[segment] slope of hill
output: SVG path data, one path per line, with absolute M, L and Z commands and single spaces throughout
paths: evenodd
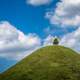
M 26 58 L 21 61 L 17 64 L 2 74 L 0 76 L 0 80 L 80 80 L 80 58 L 79 54 L 78 54 L 72 50 L 61 46 L 47 46 L 49 47 L 45 47 L 38 50 Z

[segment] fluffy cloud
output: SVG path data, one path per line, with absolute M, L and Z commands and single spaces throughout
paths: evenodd
M 55 24 L 60 25 L 63 27 L 67 26 L 65 27 L 72 26 L 78 27 L 80 24 L 80 0 L 75 0 L 77 1 L 71 0 L 61 0 L 61 1 L 57 3 L 57 9 L 56 7 L 55 12 L 51 11 L 53 12 L 48 12 L 46 13 L 46 17 L 49 19 L 51 24 Z
M 24 33 L 17 29 L 12 25 L 8 22 L 4 21 L 6 22 L 0 22 L 0 57 L 11 59 L 16 59 L 17 60 L 21 59 L 27 55 L 31 53 L 29 52 L 32 52 L 33 51 L 41 45 L 41 41 L 39 37 L 35 34 L 31 34 L 31 33 L 27 35 L 24 34 Z
M 43 42 L 44 42 L 43 45 L 45 46 L 54 44 L 53 43 L 53 39 L 54 37 L 50 35 L 46 37 Z
M 77 28 L 77 30 L 71 33 L 69 33 L 65 35 L 64 34 L 64 38 L 63 36 L 60 42 L 60 46 L 61 45 L 72 48 L 73 49 L 79 52 L 80 52 L 80 0 L 75 0 L 77 1 L 71 0 L 59 0 L 61 1 L 57 3 L 55 11 L 47 12 L 46 14 L 46 18 L 48 18 L 49 19 L 51 24 L 54 24 L 62 27 L 63 29 L 68 27 L 71 28 L 69 27 L 73 28 Z
M 78 52 L 80 52 L 80 28 L 77 29 L 77 30 L 71 33 L 69 33 L 63 37 L 60 43 L 60 45 L 61 45 L 72 48 L 73 49 Z
M 63 36 L 60 41 L 59 44 L 60 45 L 71 48 L 76 51 L 79 52 L 80 52 L 80 28 L 77 29 L 77 30 L 71 33 L 69 33 Z M 51 35 L 47 36 L 43 41 L 43 46 L 53 45 L 53 41 L 55 37 Z
M 52 0 L 27 0 L 27 3 L 33 5 L 34 6 L 38 6 L 47 4 L 51 3 Z

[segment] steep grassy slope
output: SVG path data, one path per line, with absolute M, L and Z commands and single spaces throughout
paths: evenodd
M 0 76 L 0 80 L 80 80 L 80 58 L 79 54 L 78 54 L 72 50 L 64 47 L 58 46 L 49 46 L 38 50 L 23 60 L 21 61 L 10 69 L 5 72 L 1 75 Z

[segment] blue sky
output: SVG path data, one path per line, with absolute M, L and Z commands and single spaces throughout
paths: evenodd
M 44 30 L 46 27 L 51 26 L 50 24 L 49 26 L 49 21 L 48 20 L 44 18 L 45 14 L 45 12 L 49 9 L 51 9 L 52 5 L 54 7 L 57 5 L 55 4 L 58 0 L 53 1 L 55 0 L 52 1 L 54 2 L 48 5 L 44 5 L 38 6 L 37 7 L 29 4 L 28 5 L 26 0 L 16 0 L 18 1 L 14 0 L 7 0 L 3 1 L 5 0 L 0 0 L 0 12 L 1 10 L 0 15 L 0 20 L 3 21 L 8 21 L 13 25 L 15 26 L 26 34 L 31 32 L 32 33 L 37 33 L 39 36 L 44 37 L 43 34 L 45 35 Z
M 51 3 L 47 5 L 45 4 L 46 5 L 34 6 L 26 3 L 28 2 L 25 0 L 16 0 L 18 1 L 14 0 L 7 0 L 3 1 L 5 0 L 0 0 L 0 12 L 1 10 L 0 15 L 0 21 L 8 21 L 13 25 L 26 34 L 31 33 L 36 33 L 41 37 L 43 38 L 47 36 L 45 32 L 45 30 L 47 27 L 51 27 L 49 28 L 52 29 L 56 32 L 51 31 L 53 32 L 51 34 L 55 36 L 58 35 L 59 35 L 59 36 L 64 34 L 65 33 L 66 33 L 64 29 L 60 28 L 61 27 L 56 28 L 56 25 L 50 25 L 49 21 L 45 17 L 46 12 L 52 10 L 54 11 L 56 6 L 56 3 L 60 1 L 58 0 L 53 0 L 52 3 Z M 66 31 L 70 32 L 74 30 L 73 28 L 69 29 Z M 57 30 L 54 30 L 55 29 Z M 57 32 L 58 31 L 60 32 Z
M 60 45 L 61 45 L 72 48 L 74 50 L 78 52 L 80 51 L 80 37 L 79 39 L 80 33 L 80 7 L 78 3 L 80 3 L 80 1 L 79 0 L 75 0 L 77 1 L 75 3 L 74 0 L 69 0 L 71 1 L 65 0 L 0 0 L 0 39 L 0 46 L 1 44 L 0 51 L 0 72 L 2 72 L 4 71 L 11 66 L 15 64 L 20 60 L 24 58 L 24 57 L 28 55 L 35 50 L 43 46 L 50 45 L 52 45 L 52 38 L 54 38 L 56 36 L 60 38 Z

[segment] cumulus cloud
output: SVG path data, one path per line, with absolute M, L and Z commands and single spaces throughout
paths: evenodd
M 41 41 L 39 37 L 35 34 L 30 33 L 30 34 L 25 35 L 24 33 L 17 29 L 12 25 L 8 22 L 6 21 L 2 22 L 0 22 L 0 57 L 11 59 L 16 59 L 17 60 L 21 59 L 27 55 L 31 53 L 29 52 L 32 52 L 33 51 L 41 45 Z
M 63 36 L 60 40 L 59 45 L 60 45 L 71 48 L 72 49 L 78 52 L 80 52 L 80 26 L 77 30 L 67 34 Z M 55 37 L 51 35 L 47 36 L 43 41 L 43 46 L 46 46 L 53 45 L 53 41 L 56 36 Z
M 77 30 L 71 33 L 69 33 L 62 38 L 60 44 L 61 45 L 72 48 L 73 49 L 78 52 L 80 52 L 80 26 Z
M 27 0 L 27 3 L 33 5 L 34 6 L 38 6 L 47 4 L 51 3 L 52 0 Z
M 50 35 L 46 37 L 43 42 L 44 42 L 43 45 L 45 46 L 54 44 L 53 43 L 53 39 L 54 37 Z
M 63 27 L 67 27 L 72 26 L 79 27 L 80 25 L 80 0 L 75 0 L 77 1 L 71 0 L 61 0 L 61 1 L 57 3 L 57 6 L 54 13 L 52 10 L 51 12 L 47 12 L 46 14 L 46 18 L 48 18 L 49 19 L 51 24 L 55 24 L 60 25 Z

